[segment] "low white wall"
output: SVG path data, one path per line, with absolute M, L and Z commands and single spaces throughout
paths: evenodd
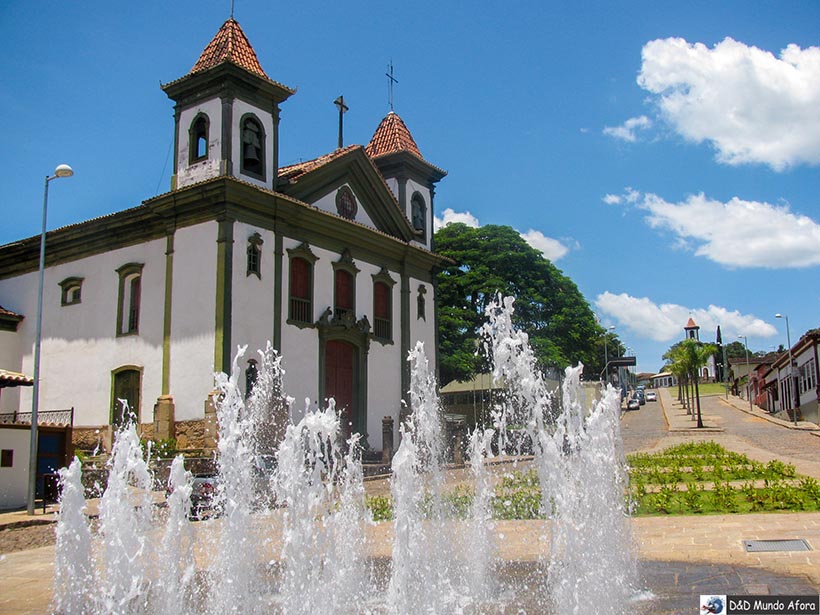
M 16 509 L 26 507 L 27 499 L 30 441 L 30 430 L 16 427 L 0 427 L 0 450 L 13 450 L 13 467 L 0 467 L 0 510 Z

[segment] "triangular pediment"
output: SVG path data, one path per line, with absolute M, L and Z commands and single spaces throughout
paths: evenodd
M 355 221 L 408 242 L 414 238 L 414 233 L 408 220 L 401 210 L 395 196 L 363 148 L 357 145 L 347 147 L 313 160 L 282 168 L 279 173 L 280 181 L 279 190 L 290 196 L 336 214 L 336 194 L 346 186 L 352 192 L 361 210 Z

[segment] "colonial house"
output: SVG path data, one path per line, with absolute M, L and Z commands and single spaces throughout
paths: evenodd
M 108 442 L 121 417 L 119 399 L 127 400 L 144 434 L 158 438 L 177 437 L 179 448 L 208 449 L 214 442 L 212 397 L 215 371 L 230 371 L 237 346 L 248 344 L 250 350 L 241 360 L 243 389 L 253 385 L 260 348 L 269 340 L 283 357 L 285 392 L 297 400 L 293 413 L 333 397 L 351 430 L 364 434 L 370 448 L 381 449 L 384 417 L 392 417 L 396 431 L 409 381 L 408 351 L 419 340 L 435 365 L 436 345 L 434 272 L 443 260 L 431 250 L 435 186 L 447 173 L 426 160 L 400 116 L 391 111 L 380 123 L 367 146 L 349 145 L 310 161 L 280 168 L 280 108 L 296 91 L 268 77 L 239 24 L 232 17 L 225 22 L 186 75 L 161 87 L 175 104 L 174 167 L 171 190 L 124 210 L 47 233 L 40 397 L 40 409 L 74 408 L 74 445 L 89 448 Z M 0 246 L 0 323 L 4 324 L 0 369 L 32 375 L 40 236 Z M 32 404 L 30 386 L 1 396 L 0 412 L 26 411 Z
M 772 363 L 765 375 L 768 408 L 770 412 L 781 413 L 787 418 L 794 420 L 796 408 L 798 420 L 820 423 L 820 410 L 817 405 L 820 397 L 820 374 L 818 370 L 820 363 L 819 351 L 820 343 L 820 329 L 812 329 L 805 333 L 789 351 L 781 353 Z

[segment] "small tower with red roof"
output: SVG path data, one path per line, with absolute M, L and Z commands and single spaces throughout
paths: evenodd
M 276 189 L 279 149 L 278 132 L 280 105 L 296 91 L 272 80 L 267 76 L 240 25 L 231 17 L 223 24 L 187 75 L 161 87 L 175 103 L 175 151 L 172 190 L 220 176 L 231 176 L 268 189 Z
M 401 209 L 411 223 L 416 234 L 416 240 L 428 248 L 431 247 L 435 184 L 448 173 L 426 161 L 406 125 L 399 115 L 391 110 L 379 125 L 366 148 L 366 152 L 379 170 L 398 201 Z

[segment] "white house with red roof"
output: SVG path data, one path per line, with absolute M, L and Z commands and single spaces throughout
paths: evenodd
M 333 396 L 352 430 L 363 434 L 372 450 L 383 447 L 383 417 L 391 417 L 395 434 L 409 384 L 408 351 L 421 340 L 431 362 L 436 363 L 436 320 L 434 273 L 443 260 L 431 250 L 435 186 L 447 173 L 426 160 L 400 116 L 391 111 L 381 122 L 367 146 L 348 145 L 311 161 L 279 167 L 279 109 L 296 91 L 269 78 L 239 24 L 232 17 L 223 24 L 188 74 L 161 87 L 175 104 L 174 172 L 171 189 L 132 208 L 47 233 L 40 409 L 74 407 L 74 443 L 91 449 L 99 439 L 110 442 L 111 429 L 122 420 L 116 399 L 128 399 L 144 434 L 157 438 L 176 437 L 181 449 L 206 449 L 213 445 L 210 398 L 216 371 L 229 371 L 237 346 L 248 344 L 250 350 L 241 360 L 241 387 L 252 387 L 258 366 L 255 350 L 270 341 L 283 357 L 285 393 L 298 400 L 294 414 Z M 32 374 L 39 235 L 0 247 L 0 302 L 17 320 L 3 359 L 13 371 Z M 31 405 L 30 387 L 2 401 L 23 411 Z

